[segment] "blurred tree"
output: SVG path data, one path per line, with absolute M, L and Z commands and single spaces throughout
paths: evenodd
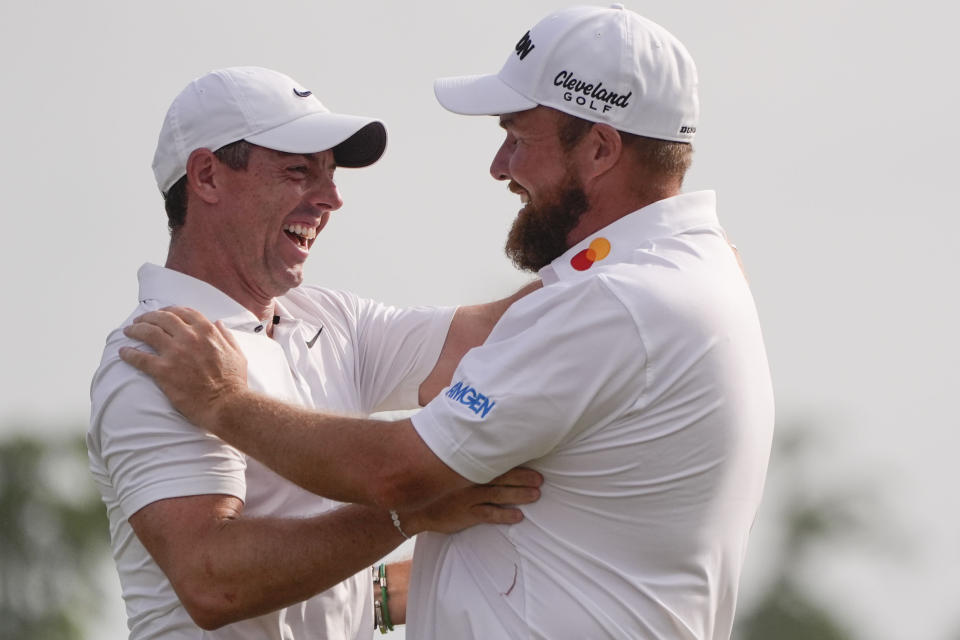
M 0 605 L 0 639 L 76 640 L 82 638 L 84 627 L 98 615 L 103 597 L 97 572 L 109 552 L 107 523 L 103 506 L 87 471 L 86 450 L 82 439 L 73 436 L 57 440 L 42 440 L 25 436 L 19 436 L 0 444 Z
M 782 530 L 776 549 L 767 562 L 774 568 L 770 584 L 758 601 L 747 610 L 738 612 L 732 639 L 737 640 L 852 640 L 856 637 L 828 610 L 814 601 L 803 583 L 803 569 L 813 551 L 852 534 L 862 534 L 868 527 L 862 506 L 872 502 L 869 495 L 847 489 L 832 489 L 824 495 L 811 490 L 810 474 L 806 462 L 814 431 L 799 425 L 790 425 L 778 430 L 773 449 L 764 507 L 768 520 L 775 519 Z

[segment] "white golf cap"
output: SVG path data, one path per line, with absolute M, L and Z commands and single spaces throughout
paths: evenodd
M 699 111 L 696 67 L 686 48 L 667 29 L 615 3 L 609 8 L 582 6 L 561 10 L 546 17 L 524 34 L 498 74 L 443 78 L 435 82 L 435 94 L 440 103 L 452 112 L 469 115 L 498 115 L 526 110 L 541 104 L 590 121 L 606 123 L 621 131 L 664 140 L 690 142 L 695 134 Z
M 194 80 L 175 98 L 168 111 L 159 135 L 153 166 L 158 187 L 163 194 L 185 174 L 188 157 L 195 149 L 206 148 L 214 151 L 230 143 L 242 140 L 274 150 L 292 153 L 313 153 L 333 149 L 338 167 L 361 167 L 370 165 L 380 158 L 386 146 L 386 131 L 382 122 L 373 118 L 331 113 L 313 93 L 285 74 L 259 67 L 234 67 L 214 71 Z

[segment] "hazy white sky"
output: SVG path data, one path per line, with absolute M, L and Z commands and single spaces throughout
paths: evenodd
M 953 489 L 960 484 L 954 452 L 960 447 L 960 424 L 953 403 L 960 359 L 957 240 L 960 220 L 951 189 L 957 170 L 958 127 L 956 8 L 927 0 L 916 2 L 676 2 L 627 0 L 626 5 L 665 25 L 687 44 L 700 70 L 702 114 L 688 189 L 717 189 L 721 220 L 743 253 L 765 329 L 781 419 L 816 423 L 824 430 L 821 477 L 824 486 L 868 476 L 876 485 L 879 522 L 889 522 L 914 549 L 907 555 L 855 548 L 810 570 L 824 598 L 844 598 L 847 618 L 872 640 L 940 639 L 960 625 L 960 508 Z M 0 428 L 85 429 L 88 386 L 106 335 L 136 305 L 136 270 L 143 261 L 164 262 L 167 239 L 162 205 L 149 169 L 157 133 L 170 99 L 192 78 L 217 67 L 251 63 L 283 70 L 313 90 L 332 109 L 383 117 L 390 135 L 386 156 L 371 169 L 338 172 L 345 204 L 315 244 L 307 272 L 308 280 L 396 303 L 469 303 L 504 294 L 525 280 L 502 255 L 502 241 L 519 201 L 486 172 L 501 135 L 494 119 L 457 117 L 442 110 L 431 95 L 435 76 L 498 70 L 522 33 L 547 12 L 572 4 L 549 1 L 274 1 L 57 2 L 38 0 L 0 4 L 0 53 L 3 59 L 3 152 L 0 156 L 5 226 L 0 257 L 8 335 L 0 350 Z

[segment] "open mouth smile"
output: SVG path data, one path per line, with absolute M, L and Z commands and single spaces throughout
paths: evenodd
M 282 229 L 288 237 L 302 248 L 308 249 L 317 235 L 317 231 L 315 227 L 311 226 L 296 224 L 284 225 Z
M 508 190 L 516 194 L 520 197 L 521 203 L 525 205 L 530 202 L 530 198 L 529 193 L 513 180 L 508 185 Z

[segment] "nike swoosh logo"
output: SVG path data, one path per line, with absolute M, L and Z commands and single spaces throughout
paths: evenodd
M 293 91 L 298 97 L 300 97 L 304 98 L 309 96 L 312 95 L 312 91 L 308 90 L 302 90 L 304 91 L 299 90 L 296 88 L 294 88 Z
M 306 344 L 308 348 L 312 349 L 323 330 L 323 329 L 322 325 L 321 327 L 313 338 L 307 341 Z

